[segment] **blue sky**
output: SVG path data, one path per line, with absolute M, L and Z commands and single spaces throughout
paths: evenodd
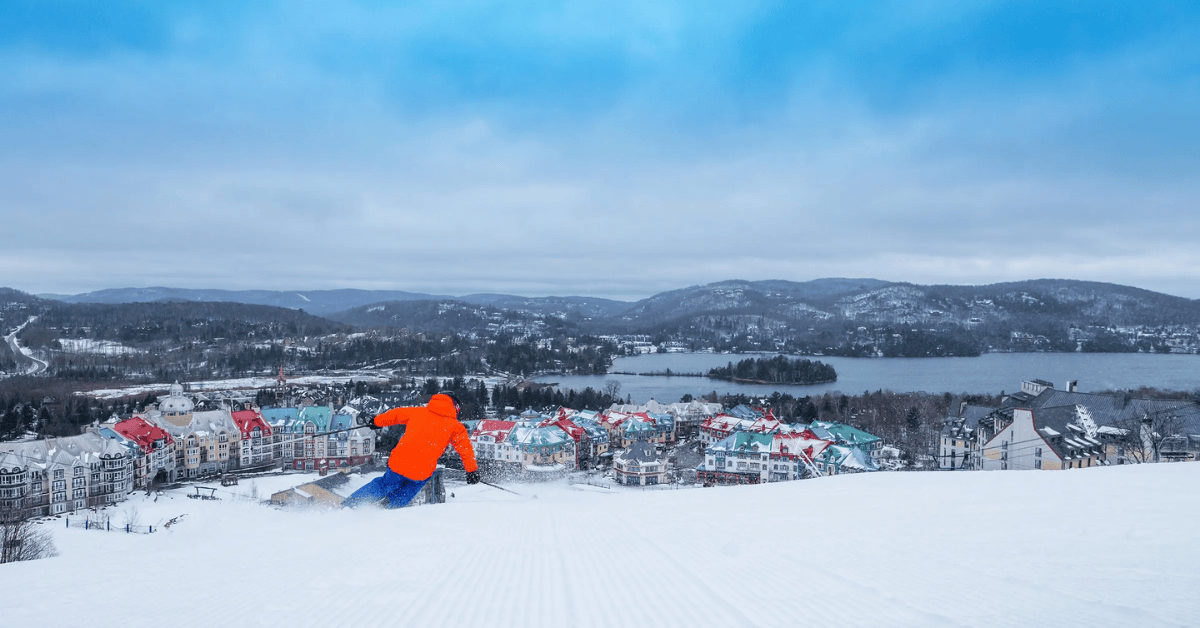
M 0 15 L 0 218 L 10 234 L 0 252 L 0 284 L 37 293 L 152 285 L 239 289 L 382 288 L 442 293 L 581 294 L 626 299 L 722 279 L 790 279 L 851 276 L 923 283 L 982 283 L 1048 277 L 1107 281 L 1200 298 L 1198 179 L 1200 153 L 1200 11 L 1193 3 L 989 2 L 771 3 L 737 2 L 404 3 L 382 2 L 9 2 Z

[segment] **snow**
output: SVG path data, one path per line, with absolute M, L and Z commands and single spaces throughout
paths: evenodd
M 319 384 L 344 384 L 350 381 L 363 382 L 384 383 L 390 381 L 389 374 L 367 371 L 340 371 L 319 375 L 287 377 L 288 384 L 301 386 Z M 190 391 L 212 391 L 271 388 L 278 384 L 277 376 L 265 376 L 258 377 L 250 377 L 188 382 Z M 102 389 L 81 393 L 97 399 L 115 399 L 130 396 L 139 396 L 151 392 L 162 392 L 170 387 L 170 383 L 153 383 L 110 389 Z
M 866 626 L 1194 625 L 1200 608 L 1200 550 L 1194 523 L 1200 511 L 1200 464 L 1183 463 L 1057 471 L 856 474 L 778 484 L 650 491 L 604 491 L 560 482 L 510 486 L 521 497 L 480 485 L 448 484 L 449 504 L 393 510 L 276 509 L 244 499 L 254 482 L 261 497 L 318 478 L 315 474 L 262 477 L 218 490 L 219 501 L 187 499 L 188 487 L 154 500 L 139 494 L 110 509 L 115 524 L 134 506 L 144 526 L 183 516 L 171 528 L 147 535 L 66 528 L 60 518 L 48 521 L 60 553 L 58 558 L 0 566 L 5 582 L 20 583 L 19 594 L 0 597 L 4 625 L 207 626 L 219 625 L 630 626 L 718 627 L 819 625 Z
M 89 339 L 70 339 L 62 338 L 57 340 L 65 353 L 87 353 L 114 356 L 143 353 L 139 350 L 111 341 L 101 341 Z

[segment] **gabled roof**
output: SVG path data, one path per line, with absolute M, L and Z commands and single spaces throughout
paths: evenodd
M 614 456 L 614 462 L 619 461 L 626 462 L 635 461 L 640 464 L 652 464 L 665 462 L 667 456 L 658 454 L 655 446 L 645 441 L 640 440 L 632 443 L 628 449 Z
M 301 408 L 299 417 L 301 420 L 311 422 L 315 424 L 318 432 L 328 431 L 328 427 L 332 414 L 332 408 L 328 406 L 306 406 Z
M 538 427 L 546 427 L 552 425 L 561 429 L 571 437 L 574 441 L 578 442 L 588 435 L 587 431 L 570 420 L 562 416 L 544 421 Z
M 131 440 L 146 453 L 154 450 L 154 441 L 163 440 L 169 445 L 174 442 L 170 434 L 165 430 L 144 419 L 136 417 L 116 423 L 113 427 L 114 431 Z
M 1065 460 L 1077 456 L 1098 453 L 1102 443 L 1095 438 L 1095 431 L 1089 433 L 1087 428 L 1080 424 L 1084 417 L 1081 416 L 1080 406 L 1070 405 L 1031 409 L 1034 428 L 1059 458 Z
M 259 413 L 253 410 L 241 410 L 232 413 L 232 418 L 243 436 L 249 438 L 255 428 L 258 428 L 264 436 L 270 436 L 272 432 L 270 425 L 267 424 Z
M 755 420 L 752 425 L 748 428 L 751 431 L 767 434 L 777 432 L 783 423 L 773 416 L 768 414 Z
M 812 460 L 833 443 L 817 438 L 808 431 L 803 433 L 789 434 L 774 434 L 772 442 L 772 454 L 787 455 L 794 455 L 802 453 Z
M 969 425 L 976 425 L 979 421 L 998 408 L 988 406 L 974 405 L 968 405 L 959 413 L 959 418 L 965 419 Z
M 839 469 L 865 471 L 876 471 L 877 467 L 872 459 L 856 447 L 849 447 L 837 445 L 830 445 L 819 456 L 823 462 L 835 464 Z
M 22 467 L 41 469 L 86 465 L 113 458 L 126 458 L 132 456 L 130 450 L 117 441 L 94 433 L 89 432 L 77 436 L 65 437 L 58 437 L 42 440 L 19 443 L 0 443 L 0 452 L 5 452 L 22 460 Z
M 774 438 L 770 435 L 747 432 L 737 432 L 721 440 L 709 447 L 709 451 L 729 453 L 767 453 L 771 451 Z
M 604 443 L 608 442 L 608 432 L 598 422 L 583 418 L 581 414 L 575 418 L 573 422 L 588 433 L 590 440 L 595 442 Z
M 328 431 L 345 430 L 356 427 L 355 414 L 339 412 L 333 414 L 328 427 Z
M 815 421 L 808 426 L 813 433 L 820 438 L 832 441 L 839 444 L 854 447 L 874 443 L 880 441 L 879 437 L 845 424 L 829 422 Z
M 549 447 L 560 446 L 570 441 L 569 436 L 561 429 L 555 426 L 539 427 L 525 427 L 520 426 L 513 428 L 509 438 L 512 443 L 519 446 Z
M 764 414 L 749 406 L 742 404 L 730 409 L 726 411 L 726 414 L 742 419 L 753 421 L 761 417 Z
M 493 437 L 496 443 L 502 443 L 516 426 L 516 422 L 511 421 L 491 420 L 482 420 L 477 425 L 474 433 L 476 436 L 483 435 L 488 435 Z

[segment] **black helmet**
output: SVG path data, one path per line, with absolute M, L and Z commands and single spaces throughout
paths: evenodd
M 445 391 L 440 393 L 450 398 L 454 405 L 456 412 L 461 410 L 461 403 L 458 397 L 454 392 L 449 391 Z

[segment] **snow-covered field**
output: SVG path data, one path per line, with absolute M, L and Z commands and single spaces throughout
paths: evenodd
M 389 374 L 370 371 L 341 371 L 327 374 L 287 377 L 288 384 L 299 385 L 326 384 L 344 384 L 352 380 L 356 382 L 377 383 L 387 382 L 390 378 Z M 211 391 L 271 388 L 277 385 L 277 378 L 272 376 L 263 376 L 187 382 L 190 391 Z M 94 398 L 105 399 L 112 399 L 145 394 L 151 392 L 157 393 L 167 391 L 172 383 L 162 383 L 148 384 L 90 391 L 83 393 Z
M 131 354 L 142 353 L 142 351 L 111 341 L 100 341 L 89 339 L 69 339 L 63 338 L 58 340 L 64 352 L 75 353 L 87 353 L 113 356 Z
M 755 486 L 643 492 L 557 484 L 511 485 L 522 497 L 483 486 L 448 485 L 450 504 L 395 510 L 276 510 L 222 492 L 222 501 L 190 500 L 181 491 L 155 502 L 133 498 L 143 524 L 186 515 L 178 524 L 150 536 L 88 531 L 53 523 L 59 558 L 0 566 L 0 618 L 9 626 L 556 626 L 1166 626 L 1200 626 L 1200 464 L 1164 464 L 1058 472 L 884 473 Z M 255 480 L 261 496 L 312 478 L 285 476 Z M 249 480 L 235 489 L 248 494 Z

